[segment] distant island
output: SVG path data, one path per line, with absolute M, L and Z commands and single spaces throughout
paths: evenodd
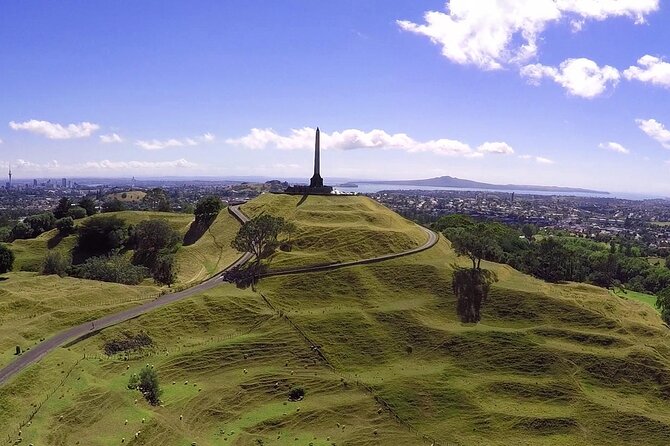
M 361 184 L 375 184 L 416 186 L 437 187 L 446 187 L 468 189 L 489 189 L 505 191 L 523 191 L 575 193 L 591 193 L 609 195 L 609 192 L 578 188 L 553 186 L 519 185 L 510 184 L 504 185 L 485 183 L 475 181 L 456 178 L 449 176 L 444 176 L 429 179 L 384 181 L 385 180 L 367 181 L 357 181 Z

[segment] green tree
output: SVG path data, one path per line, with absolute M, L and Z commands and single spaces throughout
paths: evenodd
M 158 256 L 154 263 L 152 270 L 152 277 L 156 283 L 171 286 L 176 281 L 177 275 L 177 271 L 175 257 L 173 254 L 167 254 L 163 253 Z
M 148 191 L 143 199 L 143 201 L 151 210 L 163 212 L 170 212 L 170 204 L 169 199 L 165 191 L 161 188 L 155 188 Z
M 23 222 L 18 222 L 12 229 L 10 233 L 10 240 L 27 239 L 32 237 L 32 230 L 30 226 Z
M 498 243 L 496 235 L 493 230 L 493 227 L 484 223 L 480 223 L 469 227 L 454 229 L 448 232 L 448 236 L 453 248 L 459 256 L 467 256 L 472 262 L 472 269 L 480 269 L 481 260 L 486 259 L 495 259 L 500 255 L 501 249 Z
M 56 226 L 61 236 L 66 236 L 70 234 L 74 231 L 74 221 L 72 217 L 64 217 L 56 221 Z
M 86 221 L 79 227 L 78 234 L 78 249 L 86 253 L 107 253 L 113 250 L 121 248 L 127 239 L 128 234 L 125 222 L 117 216 L 97 216 Z
M 117 198 L 112 198 L 114 199 L 104 201 L 102 205 L 102 212 L 104 213 L 115 212 L 119 212 L 125 210 L 125 205 L 122 201 Z
M 668 255 L 665 259 L 665 264 L 666 268 L 670 269 L 670 255 Z
M 442 232 L 449 228 L 467 228 L 475 225 L 475 221 L 470 217 L 465 215 L 459 214 L 451 214 L 442 217 L 436 221 L 433 225 L 433 229 L 437 231 Z
M 147 267 L 133 265 L 128 259 L 123 256 L 117 255 L 101 256 L 88 258 L 85 262 L 72 268 L 72 275 L 83 279 L 94 280 L 131 285 L 136 285 L 142 282 L 150 273 Z
M 457 298 L 457 313 L 463 323 L 478 323 L 481 319 L 481 307 L 488 297 L 490 286 L 498 280 L 496 274 L 492 271 L 484 269 L 474 268 L 465 268 L 454 266 L 452 282 L 452 289 Z
M 661 291 L 657 294 L 656 306 L 661 312 L 662 318 L 666 324 L 670 324 L 670 287 L 666 287 Z
M 4 245 L 0 244 L 0 274 L 2 274 L 12 270 L 13 264 L 15 259 L 15 255 L 11 249 Z
M 68 216 L 76 220 L 79 219 L 85 218 L 87 215 L 87 210 L 82 207 L 78 206 L 74 206 L 69 209 L 67 216 Z
M 43 261 L 41 267 L 41 275 L 58 275 L 62 277 L 66 276 L 71 266 L 71 259 L 68 257 L 57 251 L 49 251 Z
M 92 197 L 86 196 L 79 201 L 78 206 L 84 209 L 85 209 L 86 213 L 87 216 L 91 216 L 97 213 L 97 210 L 95 201 Z
M 214 221 L 223 207 L 223 204 L 220 198 L 216 196 L 208 196 L 199 200 L 194 209 L 195 219 L 196 223 L 201 224 L 201 223 L 210 224 Z
M 155 262 L 161 254 L 165 255 L 174 252 L 177 248 L 181 238 L 178 232 L 172 228 L 166 220 L 160 219 L 143 220 L 134 228 L 135 250 L 133 260 L 134 264 L 141 264 L 151 269 L 153 273 Z
M 531 242 L 536 234 L 537 234 L 538 230 L 536 226 L 531 224 L 525 224 L 521 227 L 521 231 L 526 239 Z
M 557 282 L 569 279 L 570 263 L 571 254 L 569 250 L 554 238 L 547 238 L 535 245 L 536 248 L 534 252 L 535 264 L 533 267 L 532 274 L 548 282 Z
M 129 379 L 128 388 L 139 390 L 150 404 L 156 406 L 160 403 L 160 397 L 162 393 L 157 372 L 151 367 L 147 366 L 140 371 L 139 376 L 133 374 Z
M 55 218 L 59 219 L 67 216 L 72 203 L 68 197 L 62 197 L 53 211 Z
M 253 254 L 256 264 L 259 264 L 262 258 L 273 252 L 277 246 L 277 239 L 285 223 L 284 217 L 275 217 L 265 214 L 263 214 L 244 223 L 231 243 L 231 246 L 241 252 L 249 252 Z

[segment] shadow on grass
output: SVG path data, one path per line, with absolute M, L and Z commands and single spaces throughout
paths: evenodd
M 216 218 L 216 217 L 204 221 L 200 221 L 194 220 L 189 227 L 189 228 L 183 239 L 183 246 L 189 246 L 195 244 L 207 231 Z
M 296 207 L 298 207 L 302 205 L 307 199 L 309 195 L 308 194 L 304 194 L 301 198 L 299 202 L 297 203 Z
M 48 240 L 47 245 L 48 249 L 52 249 L 58 246 L 60 243 L 65 237 L 64 235 L 59 232 L 58 231 L 55 235 Z

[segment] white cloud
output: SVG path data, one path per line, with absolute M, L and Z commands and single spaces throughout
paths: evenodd
M 522 76 L 527 78 L 531 84 L 538 85 L 544 77 L 548 78 L 565 88 L 570 95 L 591 99 L 604 93 L 610 87 L 614 87 L 619 83 L 620 73 L 616 68 L 609 66 L 599 67 L 597 63 L 585 58 L 565 60 L 558 68 L 539 64 L 523 66 L 520 72 Z
M 368 132 L 356 129 L 348 129 L 340 132 L 326 133 L 321 131 L 321 147 L 326 150 L 332 149 L 339 150 L 370 149 L 391 149 L 402 150 L 412 153 L 428 152 L 448 156 L 466 156 L 475 158 L 484 153 L 499 153 L 506 154 L 513 153 L 513 149 L 505 143 L 484 143 L 476 152 L 467 144 L 460 141 L 449 139 L 439 139 L 420 142 L 403 133 L 390 134 L 385 131 L 376 129 Z M 239 138 L 226 139 L 226 143 L 239 146 L 253 150 L 259 150 L 268 147 L 274 147 L 285 150 L 310 149 L 314 148 L 315 128 L 304 127 L 300 129 L 292 129 L 288 135 L 281 135 L 272 129 L 253 128 L 249 134 Z
M 637 119 L 636 122 L 641 130 L 650 137 L 658 142 L 665 148 L 670 149 L 670 131 L 663 124 L 659 122 L 654 119 L 642 120 L 644 119 Z
M 506 143 L 502 142 L 487 142 L 478 147 L 478 152 L 492 154 L 498 154 L 509 155 L 514 154 L 513 148 Z
M 149 140 L 136 140 L 135 145 L 146 150 L 160 150 L 173 147 L 189 147 L 197 146 L 203 143 L 213 142 L 215 138 L 213 134 L 209 133 L 206 133 L 200 136 L 192 138 L 185 138 L 179 139 L 173 138 L 165 140 L 159 140 L 155 139 Z
M 174 173 L 184 169 L 192 169 L 198 167 L 198 164 L 182 159 L 167 161 L 112 161 L 108 160 L 92 161 L 70 164 L 62 164 L 55 160 L 43 163 L 37 163 L 18 158 L 12 165 L 13 169 L 19 174 L 48 174 L 57 173 L 65 175 L 66 174 L 90 175 L 92 171 L 96 171 L 96 174 L 117 173 L 121 174 L 128 171 L 146 173 Z M 0 163 L 3 166 L 8 163 Z
M 108 144 L 117 143 L 121 143 L 124 141 L 122 137 L 116 133 L 111 133 L 113 134 L 104 135 L 100 135 L 100 141 L 103 143 Z
M 9 124 L 10 128 L 17 131 L 21 130 L 30 132 L 47 137 L 49 139 L 65 139 L 84 138 L 89 137 L 101 127 L 96 124 L 88 122 L 83 122 L 76 124 L 71 124 L 64 126 L 60 124 L 37 120 L 30 120 L 25 122 L 19 123 L 12 121 Z
M 554 161 L 550 159 L 543 157 L 541 157 L 537 156 L 536 158 L 535 156 L 535 161 L 540 164 L 554 164 Z
M 546 165 L 550 164 L 554 164 L 554 161 L 550 159 L 544 157 L 528 155 L 524 155 L 519 155 L 520 160 L 521 159 L 534 161 L 539 164 L 546 164 Z
M 612 151 L 623 154 L 629 154 L 630 150 L 626 148 L 622 145 L 618 143 L 614 142 L 606 142 L 608 143 L 603 143 L 599 144 L 599 148 Z
M 0 138 L 0 144 L 4 143 L 3 142 L 2 138 L 1 140 Z
M 444 12 L 430 10 L 424 14 L 425 23 L 419 24 L 404 20 L 398 20 L 397 24 L 403 30 L 427 37 L 435 44 L 441 46 L 443 55 L 455 63 L 466 65 L 471 64 L 487 70 L 499 69 L 509 63 L 526 61 L 538 54 L 538 41 L 548 24 L 555 22 L 568 21 L 572 26 L 573 31 L 579 31 L 587 20 L 604 20 L 610 17 L 629 17 L 634 19 L 636 23 L 643 23 L 647 15 L 659 9 L 659 0 L 457 0 L 447 0 Z
M 636 80 L 667 88 L 670 88 L 670 63 L 666 62 L 659 58 L 649 55 L 645 55 L 637 61 L 638 66 L 632 66 L 623 72 L 624 76 L 629 80 Z

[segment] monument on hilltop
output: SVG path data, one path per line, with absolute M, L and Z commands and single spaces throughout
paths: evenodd
M 315 145 L 314 172 L 310 182 L 309 186 L 301 185 L 295 185 L 288 187 L 284 192 L 288 194 L 313 195 L 329 195 L 333 192 L 333 188 L 330 186 L 324 186 L 323 179 L 320 174 L 320 131 L 318 126 L 316 130 Z

